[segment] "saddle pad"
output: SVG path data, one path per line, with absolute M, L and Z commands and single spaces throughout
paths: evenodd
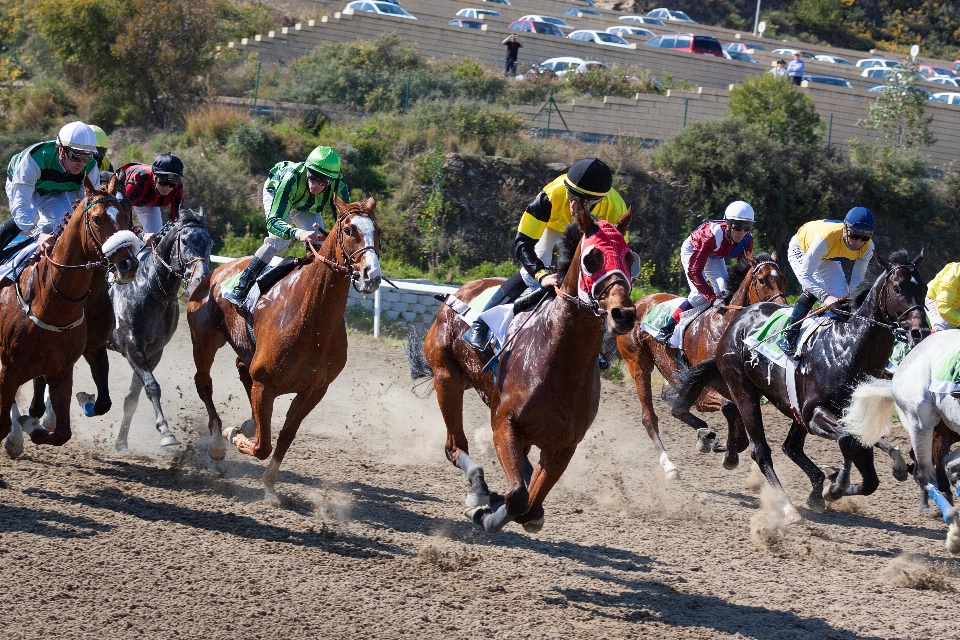
M 885 369 L 886 372 L 891 374 L 895 373 L 904 357 L 909 353 L 911 349 L 906 341 L 896 340 L 893 349 L 891 356 Z
M 26 236 L 20 233 L 0 252 L 0 264 L 9 262 L 24 248 L 29 244 L 35 240 L 29 236 Z
M 282 263 L 286 258 L 274 257 L 261 273 L 257 280 L 251 288 L 244 302 L 244 308 L 252 314 L 258 300 L 262 293 L 259 286 L 259 279 L 264 277 L 270 271 Z M 229 291 L 236 287 L 242 273 L 242 271 L 229 277 L 221 283 L 221 291 Z
M 944 356 L 932 371 L 932 377 L 929 390 L 936 393 L 946 394 L 960 391 L 960 346 L 945 353 Z
M 684 298 L 676 298 L 662 302 L 657 305 L 648 312 L 641 321 L 641 328 L 652 335 L 656 336 L 659 332 L 667 323 L 675 310 L 682 302 Z
M 772 362 L 786 369 L 788 359 L 777 343 L 788 325 L 792 309 L 785 307 L 774 312 L 759 329 L 745 338 L 744 343 L 749 349 L 753 349 L 765 356 Z M 819 326 L 828 320 L 841 318 L 831 315 L 825 315 L 804 319 L 801 325 L 801 335 L 798 341 L 797 354 L 801 353 L 801 349 Z
M 37 251 L 38 245 L 34 239 L 27 243 L 7 262 L 0 266 L 0 281 L 4 281 L 4 284 L 8 284 L 18 277 L 29 263 L 31 259 Z
M 470 301 L 466 303 L 453 295 L 446 296 L 444 303 L 454 311 L 466 324 L 471 324 L 479 318 L 482 311 L 495 292 L 499 290 L 499 286 L 495 286 L 483 291 Z

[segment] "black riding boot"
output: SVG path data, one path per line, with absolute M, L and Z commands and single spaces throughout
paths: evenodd
M 818 298 L 807 292 L 803 292 L 798 299 L 794 306 L 789 320 L 788 327 L 777 344 L 788 357 L 794 358 L 796 354 L 797 346 L 801 331 L 801 327 L 798 323 L 809 313 Z
M 671 316 L 655 337 L 655 340 L 662 344 L 667 345 L 674 332 L 679 322 Z
M 15 239 L 20 232 L 20 230 L 14 219 L 11 218 L 0 225 L 0 253 Z
M 484 320 L 478 318 L 462 336 L 463 340 L 479 352 L 487 346 L 489 328 Z M 483 311 L 487 310 L 509 301 L 508 293 L 501 287 L 490 299 L 484 307 Z
M 224 298 L 236 306 L 242 306 L 249 292 L 257 278 L 267 264 L 261 260 L 257 256 L 253 256 L 241 275 L 239 280 L 233 290 L 224 294 Z

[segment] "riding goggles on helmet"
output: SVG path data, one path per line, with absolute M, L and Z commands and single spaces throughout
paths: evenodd
M 75 162 L 89 162 L 93 156 L 92 152 L 84 150 L 79 150 L 68 147 L 63 147 L 64 152 L 68 160 Z
M 866 242 L 871 240 L 872 236 L 855 232 L 848 228 L 847 231 L 847 235 L 849 239 L 859 241 Z
M 728 226 L 730 230 L 735 231 L 748 231 L 751 229 L 752 223 L 747 221 L 728 220 Z
M 155 180 L 158 185 L 169 186 L 175 186 L 180 183 L 181 178 L 179 175 L 171 173 L 155 173 Z

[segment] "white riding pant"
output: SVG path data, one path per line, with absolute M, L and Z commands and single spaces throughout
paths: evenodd
M 937 331 L 949 330 L 957 327 L 947 321 L 942 317 L 937 309 L 936 301 L 926 297 L 925 302 L 925 307 L 928 319 L 932 330 Z
M 717 296 L 722 296 L 726 291 L 726 284 L 729 276 L 725 261 L 721 258 L 708 258 L 702 274 Z M 688 275 L 689 263 L 692 257 L 692 246 L 685 241 L 681 248 L 681 262 L 691 292 L 687 299 L 694 308 L 707 302 L 707 300 L 698 290 Z
M 273 235 L 269 232 L 260 248 L 254 254 L 257 258 L 266 263 L 290 245 L 292 240 Z M 325 225 L 321 213 L 302 212 L 297 210 L 292 210 L 289 214 L 289 222 L 298 229 L 315 231 L 313 225 L 316 223 L 322 231 Z M 269 216 L 275 195 L 264 188 L 262 197 L 265 215 Z
M 133 210 L 137 216 L 141 227 L 145 233 L 157 233 L 161 228 L 163 223 L 161 211 L 159 206 L 133 206 Z
M 788 252 L 788 261 L 794 273 L 804 290 L 812 293 L 818 291 L 824 291 L 830 296 L 841 298 L 848 295 L 848 284 L 841 265 L 838 261 L 825 260 L 810 274 L 803 273 L 804 252 L 794 236 L 789 243 Z
M 37 218 L 34 222 L 35 227 L 45 233 L 53 233 L 62 222 L 65 214 L 73 212 L 73 202 L 79 198 L 83 197 L 84 193 L 82 189 L 75 191 L 53 193 L 41 196 L 34 191 L 33 200 L 37 213 Z M 14 183 L 7 179 L 5 189 L 9 201 L 13 199 Z M 18 220 L 18 226 L 23 221 Z
M 547 226 L 543 233 L 535 246 L 535 252 L 538 258 L 548 267 L 552 265 L 554 247 L 560 242 L 562 234 Z M 521 276 L 525 284 L 529 287 L 535 289 L 541 288 L 539 282 L 530 274 L 525 269 L 521 269 Z

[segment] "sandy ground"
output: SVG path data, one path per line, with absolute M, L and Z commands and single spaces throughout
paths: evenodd
M 633 638 L 946 638 L 960 635 L 955 593 L 960 586 L 960 561 L 944 551 L 945 526 L 937 519 L 917 514 L 917 486 L 892 480 L 888 459 L 877 459 L 882 485 L 871 498 L 845 499 L 824 515 L 803 508 L 809 486 L 804 475 L 781 455 L 774 462 L 804 521 L 783 529 L 766 508 L 748 460 L 731 473 L 722 469 L 719 456 L 696 454 L 691 430 L 661 413 L 663 439 L 683 478 L 665 485 L 640 419 L 632 384 L 605 383 L 599 416 L 547 504 L 545 529 L 532 536 L 513 523 L 500 536 L 487 535 L 463 518 L 465 481 L 443 456 L 444 427 L 433 395 L 415 397 L 401 348 L 352 334 L 347 368 L 303 426 L 278 476 L 281 507 L 264 503 L 259 478 L 265 464 L 231 450 L 220 464 L 207 458 L 205 413 L 195 393 L 188 332 L 182 326 L 158 369 L 168 418 L 184 445 L 160 451 L 150 407 L 144 396 L 130 435 L 131 454 L 121 457 L 112 446 L 130 373 L 124 361 L 112 356 L 114 409 L 104 418 L 86 418 L 73 408 L 74 438 L 62 449 L 32 446 L 16 461 L 0 458 L 0 581 L 5 591 L 0 617 L 3 638 Z M 471 391 L 466 412 L 472 455 L 485 467 L 492 489 L 504 489 L 493 451 L 486 409 Z M 215 397 L 226 420 L 238 424 L 250 414 L 228 348 L 215 363 Z M 807 450 L 823 466 L 839 464 L 836 446 L 811 436 Z M 787 420 L 776 417 L 767 423 L 770 442 L 782 442 Z M 86 365 L 78 365 L 75 390 L 92 390 Z M 280 422 L 290 398 L 275 407 Z

